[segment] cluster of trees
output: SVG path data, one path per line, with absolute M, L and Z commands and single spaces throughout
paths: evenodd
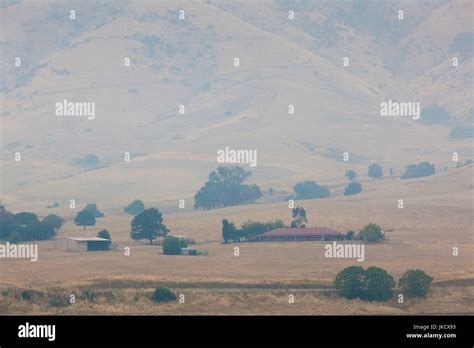
M 305 181 L 296 184 L 292 187 L 295 193 L 295 199 L 301 200 L 306 199 L 312 199 L 325 198 L 330 196 L 330 192 L 326 187 L 318 185 L 315 181 Z
M 369 223 L 360 230 L 357 235 L 353 230 L 346 232 L 346 240 L 363 240 L 365 243 L 370 244 L 374 243 L 379 242 L 385 239 L 385 235 L 382 229 L 379 225 L 373 223 Z
M 345 189 L 344 194 L 345 196 L 354 195 L 361 192 L 362 190 L 362 185 L 359 183 L 354 181 L 357 176 L 357 174 L 354 170 L 350 169 L 352 170 L 347 170 L 345 176 L 351 181 Z
M 282 220 L 278 219 L 273 221 L 265 222 L 252 221 L 250 220 L 241 225 L 240 229 L 237 228 L 234 223 L 230 222 L 226 219 L 223 219 L 222 224 L 222 235 L 224 243 L 233 242 L 239 242 L 243 239 L 249 241 L 253 240 L 258 236 L 268 231 L 279 228 L 285 228 L 287 227 Z M 291 223 L 292 228 L 306 227 L 307 220 L 305 208 L 298 206 L 292 209 L 292 215 L 293 219 Z
M 434 165 L 429 163 L 430 162 L 424 161 L 426 162 L 422 162 L 417 165 L 413 164 L 406 167 L 406 171 L 405 172 L 401 177 L 401 179 L 408 179 L 427 176 L 434 175 L 435 173 L 435 169 Z
M 365 269 L 359 266 L 351 266 L 338 273 L 335 279 L 335 287 L 339 294 L 345 298 L 350 299 L 355 299 L 357 298 L 368 301 L 386 301 L 393 297 L 393 290 L 396 284 L 395 280 L 388 272 L 381 268 L 377 267 L 370 267 Z M 428 275 L 422 270 L 407 270 L 399 280 L 398 284 L 403 293 L 410 297 L 424 297 L 428 291 L 433 278 Z
M 229 167 L 219 166 L 216 171 L 212 171 L 209 175 L 208 180 L 205 184 L 194 196 L 195 208 L 201 208 L 204 210 L 252 202 L 260 198 L 262 195 L 260 188 L 256 185 L 247 185 L 242 183 L 252 174 L 239 166 Z
M 15 214 L 9 211 L 2 205 L 0 205 L 0 240 L 7 240 L 13 243 L 17 243 L 22 241 L 41 240 L 45 240 L 53 238 L 64 224 L 65 220 L 57 215 L 51 214 L 40 220 L 36 214 L 29 212 L 22 212 Z

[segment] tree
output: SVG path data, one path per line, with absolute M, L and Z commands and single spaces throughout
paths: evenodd
M 347 232 L 346 235 L 346 239 L 348 240 L 352 240 L 354 239 L 354 235 L 355 235 L 354 231 L 351 230 Z
M 124 210 L 125 213 L 133 215 L 137 215 L 143 212 L 145 209 L 144 203 L 140 200 L 135 200 L 129 204 Z
M 74 220 L 74 223 L 79 226 L 83 226 L 85 231 L 85 226 L 93 226 L 96 224 L 96 220 L 92 213 L 88 211 L 83 210 L 79 212 L 78 212 Z
M 346 188 L 344 192 L 345 197 L 346 196 L 350 195 L 354 195 L 361 192 L 362 190 L 362 185 L 359 183 L 355 182 L 351 182 Z
M 371 177 L 379 178 L 383 176 L 383 174 L 382 167 L 375 163 L 372 163 L 368 168 L 368 176 Z
M 399 286 L 402 290 L 406 294 L 411 297 L 425 297 L 428 291 L 430 286 L 433 279 L 432 277 L 428 275 L 422 270 L 417 269 L 415 270 L 407 270 L 402 276 L 399 280 Z
M 169 236 L 164 238 L 162 246 L 164 255 L 180 255 L 182 246 L 181 242 L 178 238 Z
M 171 290 L 167 288 L 162 287 L 160 288 L 156 288 L 153 294 L 153 300 L 156 302 L 165 302 L 172 301 L 176 300 L 176 296 Z
M 92 214 L 94 218 L 99 218 L 104 217 L 104 214 L 99 210 L 98 209 L 96 204 L 94 203 L 90 204 L 87 204 L 85 208 L 81 211 L 86 211 Z
M 260 189 L 257 185 L 244 185 L 243 182 L 251 175 L 251 171 L 246 171 L 241 167 L 237 166 L 231 167 L 227 167 L 219 166 L 217 170 L 210 173 L 207 181 L 195 195 L 195 208 L 209 209 L 240 204 L 244 203 L 253 202 L 262 196 Z
M 99 230 L 97 237 L 111 240 L 111 237 L 109 232 L 107 231 L 109 230 L 104 229 L 100 231 Z
M 21 212 L 14 215 L 14 217 L 15 221 L 20 225 L 24 226 L 39 223 L 38 217 L 36 214 L 29 212 Z
M 364 240 L 365 243 L 371 244 L 380 241 L 384 239 L 384 235 L 380 226 L 376 224 L 372 223 L 370 223 L 364 227 L 359 233 L 359 238 L 363 240 Z
M 49 225 L 52 229 L 53 228 L 56 233 L 58 232 L 65 222 L 66 221 L 62 218 L 54 214 L 51 214 L 47 216 L 42 220 L 42 223 Z
M 401 179 L 408 179 L 427 176 L 433 175 L 435 174 L 435 170 L 434 165 L 430 164 L 429 162 L 425 161 L 426 162 L 422 162 L 417 165 L 408 165 L 405 172 L 401 177 Z
M 353 170 L 347 170 L 345 175 L 348 179 L 352 181 L 353 180 L 355 179 L 357 175 L 355 171 Z
M 2 205 L 0 205 L 0 240 L 4 240 L 8 239 L 11 234 L 15 231 L 17 223 L 16 222 L 14 214 L 9 211 Z
M 291 227 L 294 228 L 302 228 L 306 227 L 305 223 L 307 223 L 306 212 L 304 208 L 302 207 L 296 207 L 292 209 L 292 214 L 293 220 L 291 223 Z
M 365 300 L 374 301 L 385 301 L 391 298 L 395 284 L 393 277 L 383 269 L 378 267 L 370 267 L 365 271 L 367 282 L 366 289 L 361 298 L 361 299 Z
M 223 224 L 222 229 L 222 234 L 224 241 L 224 243 L 228 243 L 230 241 L 240 241 L 240 237 L 238 229 L 235 227 L 234 223 L 230 223 L 227 219 L 223 219 L 222 224 Z
M 296 195 L 295 199 L 310 199 L 325 198 L 330 196 L 330 192 L 326 187 L 318 185 L 315 181 L 306 181 L 295 184 L 293 188 Z
M 131 238 L 135 240 L 148 239 L 151 245 L 153 240 L 160 236 L 166 236 L 169 231 L 163 223 L 162 215 L 157 209 L 153 208 L 149 208 L 134 217 L 131 223 Z
M 362 267 L 358 266 L 351 266 L 338 273 L 335 279 L 335 287 L 338 293 L 342 296 L 348 299 L 362 298 L 366 290 L 367 285 L 367 281 L 365 271 Z

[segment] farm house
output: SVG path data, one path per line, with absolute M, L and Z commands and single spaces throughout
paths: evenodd
M 98 237 L 64 237 L 56 240 L 56 245 L 58 250 L 73 252 L 80 252 L 105 250 L 109 250 L 111 240 Z
M 258 241 L 266 242 L 267 241 L 275 241 L 279 242 L 286 241 L 327 241 L 342 240 L 345 236 L 341 233 L 332 229 L 324 227 L 315 227 L 313 228 L 283 228 L 271 230 L 266 232 L 259 236 Z

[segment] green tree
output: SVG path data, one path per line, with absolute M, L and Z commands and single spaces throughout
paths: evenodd
M 352 181 L 353 180 L 355 179 L 357 175 L 355 171 L 353 170 L 347 170 L 345 175 L 348 179 Z
M 109 232 L 107 231 L 109 230 L 104 229 L 100 231 L 99 231 L 97 236 L 100 238 L 102 238 L 111 240 L 111 237 Z
M 54 214 L 51 214 L 47 216 L 42 220 L 42 223 L 49 225 L 52 229 L 53 228 L 56 233 L 58 232 L 65 222 L 66 221 L 62 218 Z
M 295 198 L 299 200 L 304 199 L 312 199 L 325 198 L 330 196 L 330 192 L 326 187 L 318 185 L 315 181 L 305 181 L 296 184 L 292 187 L 295 193 Z
M 240 241 L 240 237 L 238 229 L 235 227 L 234 223 L 229 222 L 227 219 L 223 219 L 222 224 L 223 224 L 222 229 L 222 234 L 224 241 L 224 243 L 228 243 L 230 241 Z
M 348 240 L 352 240 L 354 239 L 354 235 L 355 235 L 354 231 L 351 230 L 347 232 L 346 235 L 346 239 Z
M 104 217 L 104 214 L 98 209 L 96 204 L 94 203 L 90 204 L 87 204 L 86 207 L 81 211 L 86 211 L 92 214 L 94 218 L 99 218 Z
M 148 239 L 151 245 L 153 240 L 160 236 L 166 236 L 169 231 L 163 223 L 163 218 L 161 213 L 157 209 L 153 208 L 149 208 L 134 217 L 131 223 L 131 238 L 135 240 Z
M 262 222 L 255 222 L 249 220 L 242 225 L 239 231 L 241 237 L 248 238 L 246 239 L 251 239 L 256 236 L 260 235 L 268 231 L 279 228 L 284 228 L 285 226 L 282 220 L 278 220 L 267 222 L 268 223 Z
M 362 186 L 360 183 L 356 182 L 351 182 L 346 188 L 344 192 L 344 194 L 345 196 L 354 195 L 361 192 L 362 190 Z
M 244 203 L 253 202 L 262 196 L 260 189 L 257 185 L 246 185 L 242 183 L 251 175 L 251 172 L 245 170 L 241 167 L 237 166 L 231 167 L 225 167 L 221 166 L 209 174 L 208 180 L 200 190 L 196 193 L 194 198 L 195 202 L 194 208 L 210 209 L 240 204 Z
M 132 215 L 137 215 L 143 212 L 145 209 L 144 203 L 140 200 L 135 200 L 129 204 L 124 210 L 125 213 Z
M 178 238 L 169 236 L 164 238 L 162 246 L 164 255 L 180 255 L 182 246 L 181 242 Z
M 294 228 L 302 228 L 306 227 L 305 223 L 309 222 L 308 221 L 306 217 L 306 212 L 304 208 L 298 206 L 292 209 L 292 215 L 293 219 L 291 223 L 291 227 Z
M 435 170 L 434 165 L 430 164 L 429 162 L 425 161 L 426 162 L 422 162 L 417 165 L 413 165 L 413 164 L 406 167 L 406 171 L 405 172 L 401 177 L 401 179 L 408 179 L 420 177 L 429 176 L 435 174 Z
M 88 211 L 83 210 L 79 212 L 78 212 L 74 220 L 74 223 L 79 226 L 83 226 L 85 231 L 86 226 L 93 226 L 96 224 L 96 220 L 94 216 Z
M 351 266 L 338 273 L 335 279 L 335 287 L 338 293 L 342 296 L 348 299 L 352 299 L 359 298 L 363 297 L 366 290 L 367 285 L 367 281 L 365 271 L 362 267 L 358 266 Z
M 399 286 L 405 294 L 411 297 L 425 297 L 433 280 L 433 278 L 425 273 L 424 271 L 418 269 L 414 270 L 407 270 L 402 276 L 399 280 Z
M 162 287 L 160 288 L 156 288 L 153 294 L 153 300 L 156 302 L 164 302 L 173 301 L 177 299 L 176 295 L 169 289 L 167 288 Z
M 384 239 L 384 234 L 381 228 L 378 224 L 370 223 L 364 227 L 359 233 L 359 238 L 363 240 L 364 240 L 365 243 L 371 244 L 380 241 Z
M 385 301 L 391 298 L 393 293 L 393 289 L 395 285 L 395 282 L 392 276 L 383 269 L 376 267 L 370 267 L 365 271 L 367 282 L 366 290 L 362 295 L 361 299 L 372 301 Z
M 375 163 L 372 163 L 368 168 L 368 176 L 371 177 L 379 178 L 383 176 L 383 174 L 382 167 Z

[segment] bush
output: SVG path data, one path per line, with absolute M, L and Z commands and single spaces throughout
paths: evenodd
M 338 274 L 335 279 L 335 285 L 336 289 L 340 295 L 348 299 L 353 299 L 362 297 L 366 289 L 366 278 L 365 271 L 362 267 L 356 266 L 352 266 L 345 269 Z
M 380 226 L 376 224 L 372 223 L 371 223 L 367 225 L 359 232 L 359 238 L 363 240 L 364 240 L 365 243 L 371 244 L 380 241 L 384 239 L 384 235 Z
M 417 269 L 415 270 L 407 270 L 402 276 L 399 280 L 399 286 L 402 290 L 406 294 L 411 297 L 425 297 L 428 291 L 430 286 L 433 279 L 432 277 L 428 275 L 422 270 Z
M 361 184 L 356 182 L 351 182 L 346 188 L 344 192 L 345 197 L 346 196 L 350 195 L 354 195 L 361 192 L 362 190 L 362 186 Z
M 30 301 L 35 299 L 35 298 L 39 297 L 40 293 L 36 291 L 32 290 L 23 290 L 20 295 L 22 300 L 26 301 Z
M 153 294 L 153 300 L 156 302 L 165 302 L 172 301 L 176 300 L 176 296 L 171 290 L 167 288 L 162 287 L 160 288 L 156 288 Z
M 374 301 L 384 301 L 391 298 L 395 284 L 393 277 L 384 270 L 377 267 L 370 267 L 366 270 L 358 266 L 351 266 L 338 273 L 335 279 L 335 286 L 338 293 L 345 298 L 350 299 L 359 298 L 363 300 Z
M 163 250 L 163 254 L 166 255 L 180 255 L 181 253 L 181 242 L 178 238 L 174 237 L 165 237 L 163 241 L 163 246 L 162 244 Z
M 137 215 L 143 212 L 145 209 L 144 203 L 140 200 L 135 200 L 129 204 L 124 210 L 125 213 L 133 215 Z
M 107 239 L 111 240 L 111 237 L 109 232 L 105 229 L 104 229 L 100 231 L 99 231 L 97 236 L 101 238 Z
M 354 235 L 355 235 L 354 231 L 350 231 L 352 230 L 348 231 L 347 231 L 346 235 L 346 239 L 348 240 L 352 240 L 354 239 Z
M 70 304 L 68 300 L 64 297 L 59 295 L 54 295 L 48 302 L 50 307 L 66 307 Z
M 382 167 L 375 163 L 374 163 L 368 167 L 368 176 L 371 177 L 379 178 L 382 177 L 383 174 Z
M 410 165 L 406 167 L 406 171 L 401 177 L 401 179 L 408 179 L 420 177 L 429 176 L 435 174 L 435 170 L 434 165 L 430 164 L 429 162 L 425 161 L 426 162 L 422 162 L 417 165 Z
M 361 298 L 361 299 L 371 301 L 386 301 L 392 297 L 393 289 L 396 283 L 391 275 L 381 268 L 375 267 L 369 267 L 365 272 L 367 281 L 367 285 L 366 290 Z
M 355 179 L 357 175 L 355 171 L 353 170 L 347 170 L 345 175 L 348 179 L 352 181 L 353 180 Z
M 326 187 L 318 185 L 315 181 L 306 181 L 295 184 L 293 188 L 296 195 L 295 199 L 310 199 L 325 198 L 330 196 L 330 192 Z

